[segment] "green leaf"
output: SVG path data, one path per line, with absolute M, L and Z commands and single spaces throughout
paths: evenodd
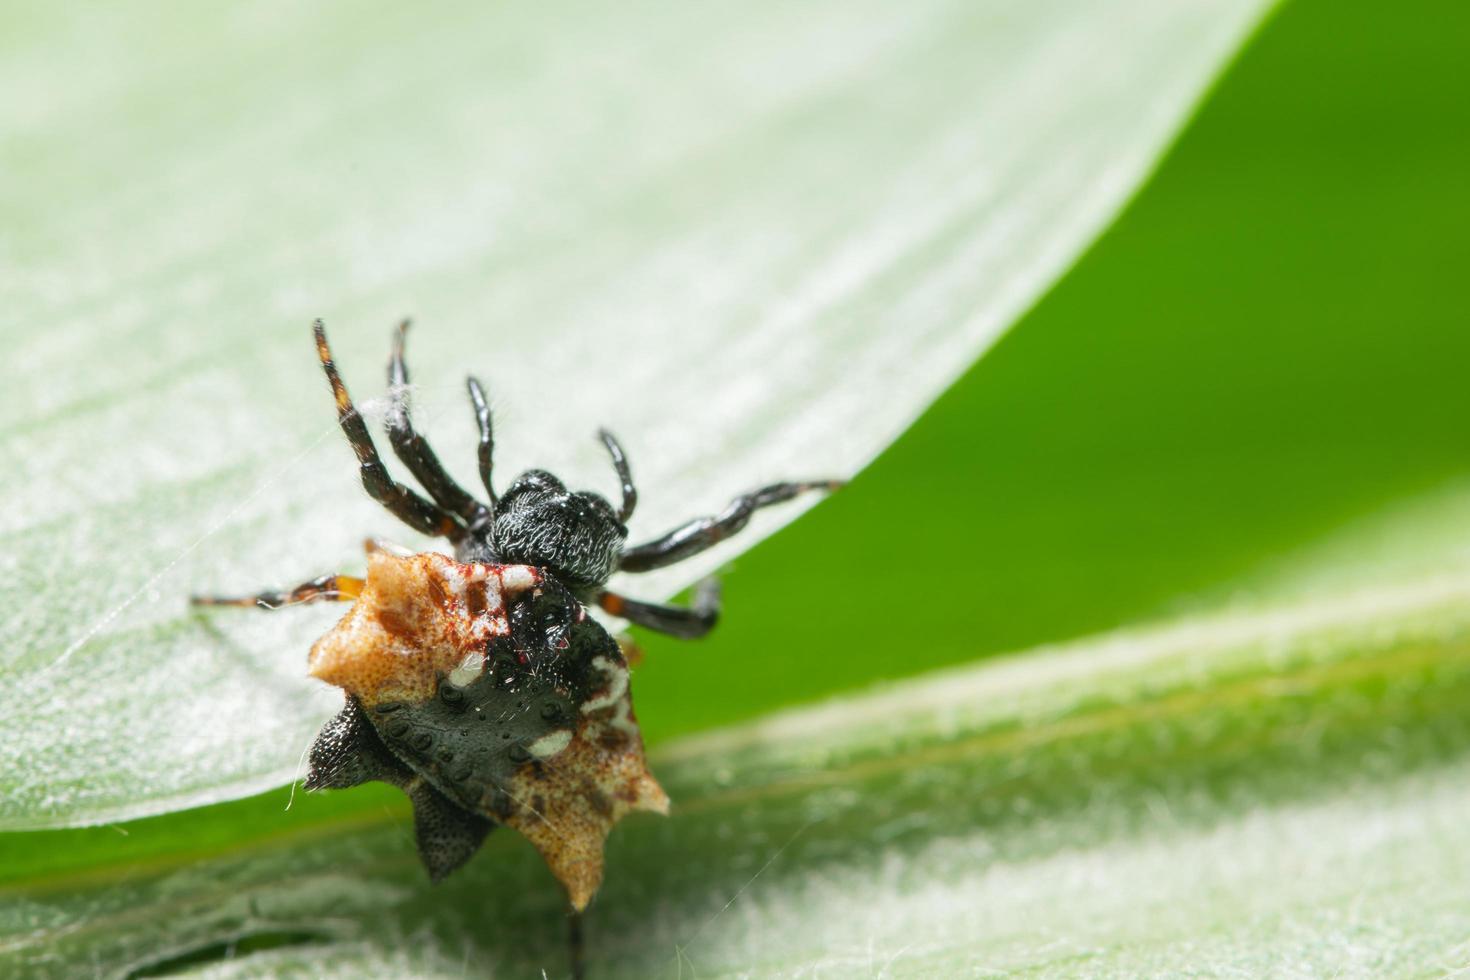
M 0 401 L 7 506 L 0 517 L 6 737 L 0 743 L 0 827 L 35 828 L 122 819 L 232 798 L 285 782 L 333 697 L 301 679 L 302 654 L 332 612 L 261 618 L 187 616 L 183 597 L 192 591 L 247 592 L 359 567 L 358 541 L 395 526 L 359 492 L 307 341 L 306 322 L 325 316 L 349 384 L 371 409 L 391 323 L 407 312 L 420 320 L 411 345 L 419 420 L 460 474 L 470 473 L 471 428 L 459 385 L 469 369 L 489 379 L 497 400 L 502 474 L 541 464 L 603 488 L 611 477 L 588 433 L 604 422 L 623 433 L 645 491 L 635 534 L 652 534 L 765 478 L 851 474 L 878 452 L 1060 273 L 1138 184 L 1201 90 L 1264 9 L 1258 0 L 1185 5 L 929 2 L 914 4 L 586 4 L 556 11 L 479 4 L 450 12 L 350 4 L 96 8 L 6 10 L 0 140 L 7 163 L 1 324 L 11 367 Z M 648 598 L 669 593 L 733 555 L 729 549 L 639 585 Z M 788 507 L 730 546 L 748 544 L 796 512 Z
M 672 817 L 630 819 L 610 840 L 608 882 L 591 910 L 593 974 L 600 977 L 954 975 L 1025 970 L 1045 976 L 1250 972 L 1393 973 L 1463 955 L 1470 791 L 1461 754 L 1470 746 L 1470 587 L 1408 588 L 1249 614 L 1225 614 L 966 668 L 667 746 L 653 762 L 677 804 Z M 70 975 L 92 963 L 223 976 L 564 975 L 560 891 L 525 841 L 499 833 L 470 867 L 430 893 L 424 888 L 400 802 L 363 790 L 299 799 L 289 814 L 284 792 L 127 826 L 0 837 L 0 957 L 27 976 Z

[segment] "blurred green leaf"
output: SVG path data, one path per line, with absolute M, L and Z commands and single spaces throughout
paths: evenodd
M 7 506 L 0 518 L 6 737 L 0 744 L 0 827 L 91 824 L 226 799 L 285 782 L 333 697 L 300 678 L 302 654 L 332 615 L 188 617 L 182 599 L 191 591 L 245 592 L 359 566 L 358 541 L 395 525 L 359 492 L 306 339 L 309 318 L 324 315 L 359 401 L 377 394 L 389 327 L 404 312 L 423 323 L 411 344 L 419 418 L 461 475 L 469 472 L 471 426 L 459 387 L 468 368 L 487 377 L 498 398 L 501 473 L 541 464 L 600 487 L 612 482 L 589 432 L 603 422 L 623 433 L 645 492 L 634 534 L 648 535 L 768 478 L 851 474 L 894 438 L 1064 268 L 1133 190 L 1202 89 L 1262 11 L 1260 0 L 1213 0 L 1189 5 L 926 2 L 918 4 L 578 4 L 574 8 L 468 5 L 456 10 L 329 4 L 6 9 L 0 141 L 6 160 L 0 318 L 11 367 L 0 403 Z M 727 549 L 635 587 L 656 599 L 731 556 Z M 751 542 L 796 512 L 789 507 L 731 547 Z

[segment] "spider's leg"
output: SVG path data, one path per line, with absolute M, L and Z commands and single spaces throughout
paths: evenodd
M 359 461 L 361 481 L 368 493 L 402 521 L 422 533 L 446 537 L 456 543 L 466 536 L 465 528 L 451 515 L 402 484 L 393 480 L 384 466 L 363 420 L 355 408 L 334 364 L 321 319 L 313 323 L 317 352 L 333 392 L 340 424 Z
M 568 921 L 568 952 L 572 980 L 582 980 L 585 976 L 585 949 L 582 913 L 572 909 Z
M 359 596 L 364 586 L 364 580 L 357 578 L 339 575 L 325 575 L 284 591 L 266 591 L 253 596 L 237 597 L 191 596 L 190 605 L 201 606 L 232 606 L 275 610 L 286 606 L 304 604 L 320 601 L 353 601 Z
M 478 460 L 481 479 L 491 504 L 490 510 L 493 518 L 494 507 L 498 504 L 498 497 L 493 488 L 492 476 L 493 432 L 491 413 L 480 382 L 472 376 L 467 378 L 467 387 L 475 411 L 479 434 Z
M 608 451 L 620 480 L 622 495 L 622 504 L 618 515 L 621 522 L 626 523 L 633 513 L 637 502 L 637 491 L 634 485 L 626 454 L 617 439 L 607 429 L 600 429 L 598 434 Z
M 626 619 L 635 624 L 680 638 L 693 639 L 706 635 L 717 622 L 720 611 L 720 593 L 718 580 L 706 579 L 697 585 L 692 606 L 684 607 L 648 603 L 627 598 L 615 593 L 604 591 L 598 595 L 598 604 L 610 614 Z
M 404 358 L 404 344 L 409 321 L 405 319 L 396 330 L 388 371 L 391 405 L 386 421 L 390 441 L 395 453 L 440 507 L 459 516 L 470 529 L 477 529 L 489 523 L 489 510 L 463 490 L 446 471 L 425 439 L 415 431 L 411 418 L 407 387 L 409 378 Z
M 780 483 L 737 497 L 718 515 L 694 519 L 655 540 L 624 550 L 620 560 L 620 570 L 632 572 L 648 571 L 672 564 L 705 550 L 743 528 L 757 509 L 792 499 L 802 493 L 813 490 L 836 490 L 843 481 L 823 480 L 819 481 Z
M 644 652 L 641 646 L 630 636 L 619 632 L 614 638 L 627 665 L 631 667 L 638 667 L 644 659 Z

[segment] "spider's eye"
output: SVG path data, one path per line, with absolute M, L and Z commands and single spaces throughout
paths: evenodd
M 523 495 L 552 494 L 566 494 L 566 488 L 560 479 L 545 470 L 529 470 L 519 476 L 505 492 L 502 499 L 506 500 Z

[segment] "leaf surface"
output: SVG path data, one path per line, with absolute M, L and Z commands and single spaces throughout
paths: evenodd
M 607 977 L 804 977 L 968 975 L 1020 971 L 1046 976 L 1259 972 L 1394 974 L 1464 962 L 1467 774 L 1463 754 L 1470 745 L 1470 585 L 1459 582 L 1357 593 L 1347 599 L 1210 617 L 968 667 L 665 746 L 653 761 L 676 803 L 671 817 L 630 819 L 610 839 L 608 881 L 590 912 L 593 975 Z M 430 892 L 421 879 L 401 799 L 364 790 L 299 798 L 289 814 L 281 790 L 253 799 L 106 828 L 0 837 L 0 961 L 29 976 L 68 976 L 88 963 L 212 976 L 565 975 L 560 891 L 526 842 L 498 833 L 466 870 Z
M 1264 9 L 1260 0 L 1211 0 L 1186 5 L 927 1 L 915 4 L 582 4 L 569 11 L 469 4 L 455 12 L 344 4 L 97 8 L 83 19 L 40 8 L 7 12 L 0 130 L 7 234 L 0 246 L 0 324 L 12 369 L 0 401 L 7 504 L 0 516 L 0 605 L 6 624 L 0 827 L 93 824 L 228 799 L 286 782 L 333 696 L 301 680 L 302 654 L 334 613 L 317 609 L 268 618 L 188 616 L 188 592 L 248 593 L 361 566 L 359 540 L 371 534 L 411 539 L 360 493 L 307 338 L 310 318 L 325 317 L 348 382 L 369 414 L 378 409 L 390 326 L 405 313 L 418 318 L 410 346 L 418 421 L 462 478 L 472 474 L 472 428 L 460 381 L 471 370 L 488 380 L 498 408 L 500 479 L 535 464 L 608 491 L 614 484 L 590 432 L 604 423 L 622 434 L 645 492 L 633 533 L 646 537 L 768 479 L 852 474 L 887 444 L 1066 267 L 1137 185 L 1202 90 Z M 669 594 L 797 513 L 791 506 L 707 558 L 632 586 L 649 599 Z

